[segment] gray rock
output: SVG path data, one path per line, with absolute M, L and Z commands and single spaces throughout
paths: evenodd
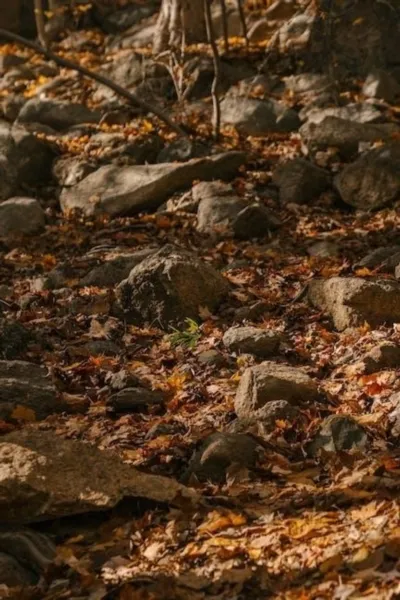
M 5 119 L 9 121 L 14 122 L 17 118 L 21 109 L 27 100 L 24 96 L 20 95 L 13 95 L 8 96 L 4 97 L 0 104 L 0 113 Z
M 318 400 L 318 388 L 314 381 L 301 369 L 273 362 L 264 362 L 259 365 L 247 368 L 240 380 L 235 399 L 235 412 L 241 418 L 253 417 L 254 413 L 272 401 L 279 400 L 285 400 L 291 403 L 308 402 Z
M 45 214 L 38 201 L 32 198 L 15 197 L 8 200 L 0 204 L 0 238 L 7 238 L 22 235 L 33 235 L 43 230 L 45 223 Z
M 339 246 L 334 242 L 327 240 L 321 240 L 316 242 L 307 248 L 308 254 L 313 257 L 328 258 L 335 257 L 339 255 L 340 251 Z
M 11 197 L 15 192 L 17 188 L 17 172 L 5 155 L 0 154 L 0 201 L 5 200 Z
M 217 173 L 219 178 L 230 179 L 245 160 L 245 154 L 238 152 L 228 152 L 206 158 L 194 159 L 186 163 L 167 163 L 151 165 L 119 167 L 111 165 L 102 167 L 84 179 L 76 185 L 63 190 L 60 199 L 62 210 L 81 209 L 86 215 L 101 214 L 107 214 L 115 216 L 137 213 L 144 210 L 156 209 L 165 200 L 175 192 L 190 187 L 194 179 L 212 180 Z
M 116 294 L 121 308 L 126 316 L 144 322 L 156 323 L 162 327 L 181 323 L 187 318 L 198 318 L 200 307 L 207 307 L 211 310 L 216 308 L 228 291 L 229 287 L 227 281 L 209 265 L 201 261 L 194 255 L 167 245 L 154 255 L 144 260 L 132 270 L 128 278 L 120 283 L 116 290 Z
M 300 95 L 312 92 L 316 93 L 320 93 L 332 87 L 332 80 L 325 74 L 307 72 L 296 75 L 289 76 L 284 78 L 285 85 L 288 91 Z
M 13 360 L 19 358 L 27 349 L 29 343 L 33 341 L 34 337 L 29 330 L 25 328 L 22 324 L 18 322 L 8 323 L 0 319 L 0 358 L 2 359 Z
M 70 127 L 84 123 L 97 123 L 101 117 L 101 112 L 89 109 L 81 104 L 75 104 L 71 102 L 65 102 L 52 99 L 43 99 L 35 97 L 31 99 L 23 105 L 17 120 L 21 123 L 39 123 L 47 126 L 57 131 L 68 129 Z
M 223 345 L 231 352 L 252 354 L 264 358 L 269 357 L 277 353 L 281 337 L 277 332 L 248 326 L 246 327 L 232 327 L 227 330 L 223 337 Z
M 198 360 L 202 365 L 212 367 L 222 367 L 226 365 L 226 361 L 224 356 L 216 350 L 211 349 L 202 352 L 197 356 Z
M 362 89 L 363 94 L 368 97 L 379 98 L 391 103 L 400 95 L 400 85 L 392 75 L 386 71 L 381 69 L 376 69 L 367 76 Z
M 31 430 L 18 431 L 2 436 L 0 443 L 0 462 L 2 466 L 0 473 L 0 521 L 10 523 L 26 523 L 95 511 L 103 511 L 113 507 L 124 498 L 138 497 L 166 503 L 179 504 L 179 498 L 194 499 L 194 493 L 171 479 L 142 473 L 124 463 L 113 453 L 99 450 L 87 444 L 61 438 L 49 431 Z
M 335 327 L 340 331 L 350 327 L 359 326 L 366 322 L 373 327 L 400 321 L 400 305 L 399 300 L 400 282 L 382 279 L 373 280 L 357 278 L 333 277 L 328 279 L 317 279 L 310 282 L 308 295 L 311 303 L 318 308 L 326 312 L 332 317 Z
M 59 185 L 69 187 L 75 185 L 98 168 L 94 164 L 75 156 L 68 156 L 66 157 L 61 157 L 54 161 L 52 171 L 54 177 Z
M 106 373 L 105 382 L 110 389 L 114 391 L 118 391 L 126 388 L 135 387 L 139 385 L 139 381 L 135 374 L 125 369 L 119 371 L 114 373 L 110 372 Z
M 2 585 L 10 587 L 25 586 L 32 586 L 39 582 L 36 574 L 24 567 L 12 556 L 7 553 L 0 551 L 0 580 Z
M 311 108 L 305 107 L 300 114 L 300 118 L 316 124 L 320 123 L 327 117 L 334 117 L 358 123 L 374 123 L 382 120 L 382 113 L 373 105 L 366 103 L 350 103 L 344 106 L 312 107 Z
M 145 259 L 153 255 L 157 252 L 157 248 L 151 248 L 127 254 L 122 254 L 112 258 L 101 264 L 95 267 L 81 279 L 80 286 L 87 286 L 108 287 L 116 285 L 128 277 L 131 270 Z
M 209 150 L 206 146 L 200 143 L 184 138 L 181 138 L 174 141 L 160 151 L 155 162 L 160 163 L 183 162 L 195 158 L 206 156 Z
M 129 387 L 121 390 L 109 398 L 106 404 L 108 408 L 117 413 L 126 412 L 132 412 L 145 409 L 144 408 L 159 406 L 164 403 L 164 397 L 161 393 L 140 387 Z
M 295 421 L 301 420 L 301 414 L 299 410 L 288 402 L 283 400 L 269 401 L 265 406 L 254 412 L 253 416 L 245 418 L 239 418 L 232 422 L 228 430 L 233 433 L 250 433 L 261 436 L 267 436 L 275 430 L 277 421 L 285 421 L 291 423 Z
M 238 131 L 246 135 L 257 136 L 262 136 L 272 132 L 288 132 L 297 130 L 300 125 L 300 119 L 295 111 L 274 100 L 261 100 L 249 98 L 227 96 L 221 103 L 221 111 L 222 123 L 235 126 Z
M 392 246 L 380 247 L 370 252 L 361 260 L 355 265 L 356 268 L 365 267 L 369 269 L 374 269 L 378 267 L 382 270 L 389 271 L 393 271 L 400 262 L 400 245 L 394 245 Z
M 301 14 L 295 15 L 285 23 L 283 25 L 279 30 L 279 46 L 281 51 L 284 51 L 293 48 L 299 51 L 304 48 L 309 42 L 315 19 L 313 15 L 305 13 Z
M 280 201 L 285 204 L 289 203 L 304 204 L 308 204 L 320 196 L 323 191 L 330 185 L 330 178 L 329 173 L 309 162 L 301 158 L 296 158 L 286 162 L 275 170 L 273 174 L 273 182 L 278 186 Z
M 367 444 L 367 436 L 365 430 L 351 417 L 343 415 L 332 415 L 324 420 L 318 432 L 308 448 L 308 453 L 314 457 L 320 450 L 331 453 L 342 452 L 360 452 L 364 450 Z
M 5 157 L 6 161 L 4 164 L 4 159 L 0 159 L 0 174 L 5 168 L 6 172 L 5 179 L 13 193 L 9 192 L 8 195 L 3 195 L 3 198 L 8 198 L 12 195 L 15 195 L 18 190 L 19 185 L 24 184 L 31 186 L 36 186 L 43 183 L 48 182 L 51 176 L 51 168 L 54 155 L 54 151 L 49 144 L 41 140 L 35 135 L 23 127 L 18 125 L 12 125 L 0 120 L 0 157 Z
M 359 123 L 336 117 L 330 116 L 325 118 L 319 123 L 306 123 L 300 129 L 301 137 L 311 153 L 327 147 L 337 147 L 344 156 L 356 153 L 361 142 L 370 143 L 376 142 L 382 140 L 390 140 L 390 138 L 400 132 L 400 128 L 394 123 L 381 124 Z
M 336 176 L 334 183 L 343 201 L 352 206 L 365 210 L 378 209 L 397 199 L 400 194 L 400 143 L 396 142 L 368 151 L 354 162 L 348 165 Z
M 249 436 L 240 434 L 218 433 L 214 433 L 205 439 L 199 450 L 194 454 L 191 460 L 187 471 L 184 477 L 187 481 L 192 475 L 200 481 L 209 481 L 213 483 L 221 484 L 225 482 L 230 469 L 234 468 L 243 469 L 245 468 L 250 469 L 255 466 L 257 458 L 257 442 Z
M 362 359 L 365 373 L 370 374 L 377 372 L 384 369 L 395 369 L 400 367 L 400 346 L 392 342 L 382 342 L 364 355 Z
M 32 411 L 32 416 L 37 419 L 44 419 L 50 414 L 62 411 L 66 409 L 66 405 L 58 399 L 56 390 L 50 379 L 47 369 L 32 363 L 23 361 L 2 361 L 0 363 L 0 418 L 5 420 L 12 419 L 15 414 Z M 18 420 L 18 415 L 14 417 Z
M 193 186 L 192 193 L 194 202 L 198 202 L 197 223 L 197 230 L 203 233 L 214 235 L 233 235 L 240 239 L 249 239 L 264 236 L 277 227 L 279 223 L 264 206 L 257 203 L 248 204 L 246 200 L 237 196 L 231 186 L 219 181 L 213 182 L 203 182 Z

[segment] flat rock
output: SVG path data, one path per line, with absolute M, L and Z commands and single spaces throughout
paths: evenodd
M 116 412 L 132 412 L 137 411 L 146 407 L 159 406 L 164 403 L 164 397 L 161 393 L 140 387 L 127 387 L 112 395 L 107 401 L 107 407 Z
M 366 103 L 350 103 L 344 106 L 321 106 L 323 107 L 313 106 L 309 107 L 305 106 L 300 113 L 300 118 L 316 124 L 320 123 L 327 117 L 334 117 L 358 123 L 371 123 L 380 122 L 382 119 L 382 113 L 373 105 Z
M 18 120 L 21 123 L 39 123 L 47 126 L 57 131 L 67 129 L 73 126 L 85 123 L 97 123 L 101 117 L 100 111 L 93 111 L 81 104 L 77 104 L 70 102 L 65 102 L 53 99 L 43 99 L 35 97 L 26 102 L 19 113 Z
M 311 304 L 326 312 L 332 317 L 335 327 L 340 331 L 350 327 L 359 326 L 366 322 L 373 326 L 388 324 L 400 321 L 400 305 L 399 301 L 400 283 L 396 281 L 382 279 L 374 280 L 359 278 L 334 277 L 327 279 L 317 279 L 310 282 L 308 295 Z
M 227 96 L 221 103 L 222 124 L 235 126 L 237 130 L 246 135 L 255 136 L 262 136 L 272 132 L 288 132 L 297 130 L 301 122 L 296 112 L 282 104 L 274 100 L 261 100 L 249 98 Z
M 243 434 L 225 433 L 221 433 L 217 432 L 206 438 L 197 452 L 195 452 L 191 460 L 187 471 L 184 476 L 185 481 L 193 476 L 200 481 L 209 481 L 213 483 L 220 484 L 225 482 L 230 469 L 250 469 L 255 466 L 257 458 L 257 442 L 251 437 Z
M 334 179 L 334 184 L 344 202 L 359 209 L 368 210 L 378 209 L 388 204 L 398 198 L 400 194 L 400 143 L 396 142 L 366 152 L 354 162 L 346 166 Z
M 369 269 L 374 269 L 378 268 L 389 272 L 393 271 L 400 263 L 400 245 L 393 245 L 387 246 L 380 247 L 370 252 L 354 266 L 357 268 L 365 267 Z
M 194 180 L 213 180 L 217 174 L 220 179 L 228 179 L 233 177 L 238 168 L 245 162 L 245 154 L 240 152 L 229 152 L 205 158 L 194 159 L 185 163 L 166 163 L 160 164 L 120 167 L 112 165 L 104 166 L 87 176 L 75 186 L 64 188 L 60 198 L 61 206 L 63 211 L 78 209 L 87 215 L 100 214 L 107 214 L 114 216 L 134 214 L 144 210 L 156 209 L 175 192 L 190 187 Z
M 21 357 L 21 356 L 27 349 L 30 342 L 34 341 L 34 337 L 30 331 L 19 322 L 7 322 L 1 319 L 0 320 L 0 359 L 14 360 Z
M 22 418 L 31 415 L 33 419 L 44 419 L 50 414 L 65 410 L 66 406 L 58 400 L 56 389 L 52 383 L 47 368 L 28 362 L 16 361 L 0 361 L 0 418 L 5 420 Z
M 80 442 L 62 439 L 50 431 L 32 430 L 27 429 L 2 436 L 0 444 L 0 523 L 26 523 L 94 511 L 102 511 L 114 507 L 124 498 L 143 498 L 165 503 L 178 504 L 180 500 L 194 498 L 193 492 L 171 479 L 142 473 L 122 462 L 119 457 L 110 452 L 104 451 Z
M 300 129 L 300 133 L 303 140 L 308 149 L 311 153 L 327 147 L 336 147 L 344 155 L 350 155 L 356 153 L 361 142 L 371 143 L 383 140 L 390 140 L 392 137 L 400 132 L 400 128 L 394 123 L 377 124 L 365 123 L 358 123 L 353 121 L 332 116 L 327 116 L 320 123 L 306 122 Z
M 248 327 L 232 327 L 227 330 L 223 337 L 223 344 L 230 352 L 245 353 L 253 354 L 257 356 L 265 358 L 274 355 L 278 350 L 281 337 L 278 333 L 270 330 L 247 326 Z
M 279 197 L 281 202 L 285 204 L 289 203 L 304 204 L 310 203 L 317 198 L 330 185 L 330 178 L 329 173 L 308 161 L 301 158 L 296 158 L 286 162 L 275 169 L 273 176 L 273 182 L 279 187 Z
M 30 198 L 16 197 L 0 203 L 0 238 L 8 238 L 21 235 L 33 235 L 38 233 L 44 228 L 45 222 L 45 214 L 41 206 L 37 200 Z
M 162 327 L 181 323 L 187 318 L 198 319 L 200 307 L 207 307 L 211 310 L 215 309 L 227 293 L 229 288 L 228 282 L 215 269 L 192 254 L 167 245 L 155 254 L 144 260 L 131 271 L 128 278 L 120 283 L 116 289 L 118 304 L 126 318 L 143 323 L 148 322 L 156 324 Z
M 264 362 L 259 365 L 247 368 L 241 378 L 235 398 L 235 412 L 241 418 L 253 417 L 254 413 L 272 401 L 279 400 L 284 400 L 295 405 L 302 402 L 316 401 L 318 397 L 318 389 L 316 383 L 301 369 L 274 362 Z
M 308 449 L 308 453 L 314 456 L 321 450 L 332 453 L 341 452 L 361 452 L 365 449 L 367 442 L 367 436 L 365 430 L 351 417 L 344 415 L 332 415 L 324 420 L 314 439 L 311 443 Z

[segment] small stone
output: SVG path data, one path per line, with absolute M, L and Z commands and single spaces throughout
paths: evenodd
M 297 130 L 301 123 L 297 113 L 293 110 L 274 100 L 261 100 L 252 98 L 236 97 L 226 96 L 221 105 L 222 123 L 235 126 L 237 130 L 246 135 L 256 136 L 263 136 L 272 132 L 288 132 Z
M 319 197 L 324 190 L 330 185 L 330 177 L 327 172 L 311 163 L 301 158 L 296 158 L 286 162 L 275 170 L 273 174 L 273 180 L 279 189 L 279 196 L 281 203 L 286 204 L 290 203 L 303 204 L 309 204 Z
M 169 422 L 161 422 L 156 424 L 150 429 L 146 435 L 146 440 L 156 439 L 157 437 L 169 435 L 183 435 L 187 432 L 187 428 L 181 423 L 177 421 L 173 421 Z
M 16 197 L 0 203 L 0 238 L 6 238 L 21 235 L 33 235 L 42 231 L 45 225 L 45 214 L 38 201 L 31 198 Z
M 284 400 L 295 405 L 299 403 L 316 401 L 319 395 L 316 383 L 301 369 L 274 362 L 264 362 L 259 365 L 247 368 L 241 378 L 235 398 L 235 410 L 237 415 L 242 418 L 254 417 L 254 413 L 272 401 L 279 400 Z
M 9 323 L 3 322 L 0 319 L 0 358 L 2 359 L 13 360 L 21 357 L 27 349 L 29 344 L 34 341 L 34 337 L 29 330 L 25 328 L 20 322 Z
M 288 402 L 283 400 L 275 400 L 268 403 L 260 409 L 256 411 L 252 417 L 244 418 L 239 418 L 232 422 L 229 428 L 229 432 L 236 433 L 252 433 L 256 435 L 265 436 L 270 434 L 275 430 L 277 421 L 285 421 L 291 423 L 296 420 L 301 419 L 301 414 L 299 410 Z
M 97 111 L 93 111 L 81 104 L 77 104 L 50 99 L 33 98 L 24 104 L 19 114 L 18 118 L 19 122 L 26 123 L 39 123 L 50 127 L 56 130 L 65 130 L 72 126 L 84 123 L 97 123 L 101 117 L 101 113 Z
M 123 412 L 132 412 L 143 409 L 143 408 L 163 405 L 164 401 L 164 397 L 161 393 L 140 387 L 133 387 L 131 388 L 125 388 L 110 397 L 107 402 L 107 407 L 118 413 Z
M 277 353 L 281 339 L 280 335 L 273 331 L 248 326 L 246 327 L 231 328 L 226 331 L 223 337 L 223 344 L 230 352 L 254 354 L 254 355 L 265 358 Z
M 214 433 L 205 439 L 200 448 L 193 456 L 189 465 L 188 470 L 184 476 L 185 480 L 189 480 L 191 476 L 195 476 L 198 480 L 203 482 L 208 481 L 218 484 L 225 483 L 227 476 L 227 471 L 233 467 L 250 469 L 255 466 L 257 458 L 257 442 L 249 436 L 240 434 L 218 433 Z
M 92 269 L 81 279 L 80 284 L 82 286 L 110 287 L 119 284 L 122 280 L 126 279 L 133 268 L 147 258 L 153 255 L 157 252 L 157 248 L 148 248 L 150 249 L 139 250 L 130 254 L 122 254 L 111 257 L 108 261 L 107 259 L 101 264 Z
M 384 369 L 395 369 L 400 367 L 400 346 L 392 342 L 383 342 L 364 355 L 362 361 L 364 365 L 364 369 L 365 373 L 370 374 L 377 372 Z
M 205 366 L 216 367 L 222 367 L 226 365 L 226 361 L 224 356 L 216 350 L 211 349 L 201 352 L 197 357 L 199 362 Z
M 319 430 L 314 439 L 309 446 L 308 451 L 310 455 L 315 456 L 321 450 L 332 453 L 341 452 L 360 452 L 365 449 L 367 442 L 367 436 L 365 431 L 352 417 L 341 415 L 332 415 L 323 421 Z
M 315 243 L 308 247 L 307 251 L 310 256 L 315 257 L 324 258 L 328 258 L 337 257 L 340 252 L 338 245 L 334 242 L 327 240 L 322 240 Z

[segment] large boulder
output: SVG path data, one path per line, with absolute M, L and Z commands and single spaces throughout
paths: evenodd
M 101 113 L 97 111 L 93 111 L 81 104 L 60 101 L 53 99 L 43 99 L 35 97 L 26 102 L 19 113 L 18 120 L 21 123 L 38 123 L 48 126 L 55 130 L 64 130 L 76 125 L 87 123 L 97 123 L 101 117 Z
M 44 367 L 25 361 L 6 361 L 0 360 L 0 419 L 31 420 L 46 418 L 50 414 L 63 411 L 67 407 L 58 398 L 56 390 L 49 377 L 48 370 Z
M 288 161 L 278 167 L 273 174 L 273 181 L 278 186 L 280 201 L 285 204 L 289 203 L 304 204 L 310 203 L 320 195 L 330 184 L 330 177 L 328 173 L 310 162 L 300 158 L 296 158 Z
M 2 436 L 0 443 L 0 522 L 13 523 L 26 523 L 94 511 L 102 511 L 113 507 L 124 498 L 143 498 L 155 501 L 176 504 L 183 498 L 189 499 L 193 497 L 191 491 L 171 479 L 142 473 L 122 462 L 118 456 L 80 442 L 62 439 L 50 431 L 26 429 Z
M 235 412 L 241 418 L 251 418 L 260 409 L 270 402 L 277 400 L 285 400 L 293 404 L 318 400 L 318 389 L 316 383 L 301 369 L 274 362 L 264 362 L 259 365 L 247 368 L 240 380 L 235 399 Z
M 0 204 L 0 238 L 9 238 L 22 235 L 33 235 L 43 230 L 45 223 L 45 213 L 37 200 L 30 198 L 16 197 L 8 200 Z
M 398 2 L 379 2 L 372 0 L 352 1 L 354 0 L 321 0 L 320 5 L 321 9 L 315 20 L 308 49 L 308 57 L 312 67 L 326 71 L 332 65 L 326 56 L 327 40 L 329 40 L 329 51 L 335 62 L 335 74 L 339 77 L 349 72 L 359 75 L 367 75 L 370 70 L 376 68 L 384 68 L 391 64 L 399 64 L 398 43 L 400 32 L 400 20 L 398 16 L 399 7 Z M 329 12 L 329 19 L 324 18 Z
M 187 318 L 198 319 L 201 307 L 207 307 L 212 310 L 216 308 L 228 290 L 228 283 L 222 276 L 209 265 L 190 253 L 175 248 L 167 245 L 154 255 L 144 260 L 131 271 L 128 278 L 120 283 L 116 291 L 119 307 L 127 319 L 140 322 L 150 322 L 165 327 L 171 324 L 181 323 Z
M 400 282 L 382 279 L 378 280 L 371 280 L 360 278 L 333 277 L 328 279 L 317 279 L 310 282 L 308 295 L 311 303 L 318 308 L 328 313 L 332 317 L 335 327 L 340 331 L 348 327 L 359 326 L 366 322 L 373 326 L 400 322 Z
M 378 209 L 397 199 L 400 195 L 400 142 L 393 143 L 371 150 L 360 157 L 354 162 L 348 165 L 336 176 L 334 183 L 343 201 L 350 205 L 360 209 L 367 210 Z
M 300 119 L 295 111 L 274 100 L 263 100 L 241 97 L 235 97 L 227 96 L 221 103 L 221 116 L 223 124 L 235 126 L 238 131 L 246 135 L 257 136 L 262 136 L 272 132 L 290 132 L 298 129 L 300 125 Z
M 145 210 L 156 209 L 170 196 L 177 191 L 191 186 L 192 182 L 197 179 L 204 180 L 213 180 L 216 175 L 221 179 L 230 179 L 245 160 L 245 154 L 240 152 L 228 152 L 205 158 L 194 159 L 184 163 L 169 163 L 135 166 L 120 167 L 112 165 L 104 166 L 87 176 L 75 186 L 64 188 L 60 198 L 62 210 L 66 212 L 77 208 L 87 215 L 100 214 L 107 214 L 114 216 L 133 214 Z

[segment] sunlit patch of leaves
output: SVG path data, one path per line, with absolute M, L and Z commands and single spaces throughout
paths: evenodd
M 172 328 L 173 333 L 168 336 L 168 340 L 173 347 L 183 346 L 182 347 L 190 349 L 194 349 L 199 341 L 201 337 L 201 333 L 199 324 L 192 319 L 188 318 L 185 320 L 186 328 L 183 330 L 179 330 L 175 328 Z

